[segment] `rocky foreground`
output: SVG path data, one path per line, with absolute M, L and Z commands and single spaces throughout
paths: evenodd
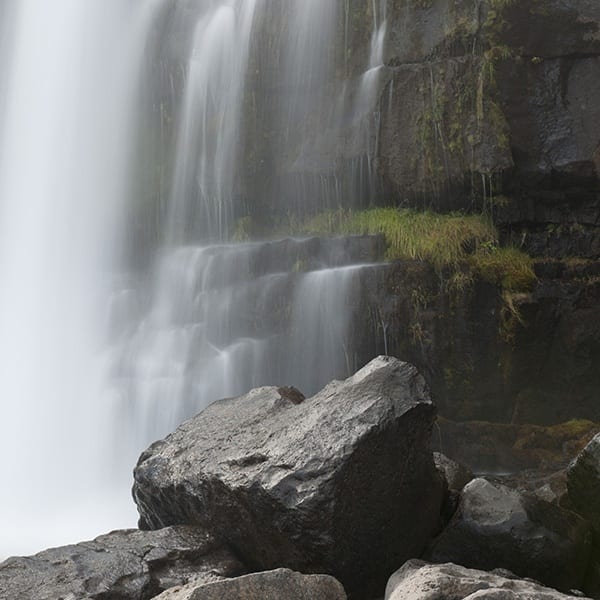
M 475 478 L 465 469 L 430 448 L 436 412 L 423 379 L 412 365 L 381 356 L 344 382 L 333 382 L 309 400 L 293 388 L 259 388 L 241 397 L 218 401 L 143 453 L 135 469 L 133 494 L 140 513 L 140 530 L 112 532 L 93 541 L 44 551 L 32 557 L 9 559 L 0 565 L 0 597 L 4 600 L 130 600 L 313 599 L 332 600 L 419 599 L 499 598 L 559 599 L 574 595 L 600 598 L 600 436 L 595 437 L 563 475 L 565 492 L 549 501 L 542 495 L 489 478 Z

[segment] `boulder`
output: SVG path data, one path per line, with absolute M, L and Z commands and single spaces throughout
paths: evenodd
M 574 509 L 590 521 L 593 529 L 593 548 L 584 588 L 587 593 L 596 598 L 600 598 L 600 434 L 597 434 L 570 465 L 567 471 L 567 483 L 569 498 Z
M 272 571 L 252 574 L 232 579 L 206 584 L 190 584 L 186 586 L 169 590 L 159 595 L 155 600 L 241 600 L 245 599 L 278 600 L 282 598 L 286 600 L 346 600 L 346 595 L 342 586 L 337 580 L 330 576 L 324 575 L 305 575 L 286 569 L 279 569 Z
M 447 482 L 449 489 L 456 490 L 462 490 L 466 484 L 474 478 L 473 473 L 463 465 L 449 458 L 443 454 L 438 452 L 434 452 L 434 461 L 437 468 L 444 476 Z
M 243 561 L 258 571 L 286 566 L 305 573 L 327 573 L 339 578 L 350 595 L 361 595 L 370 587 L 381 590 L 396 565 L 421 553 L 438 526 L 444 486 L 433 462 L 429 441 L 436 412 L 425 383 L 415 367 L 390 357 L 379 357 L 344 382 L 333 381 L 315 396 L 297 404 L 282 388 L 259 388 L 241 397 L 218 401 L 142 454 L 134 472 L 133 494 L 140 513 L 140 527 L 153 529 L 176 524 L 197 524 L 223 536 Z
M 588 523 L 578 515 L 536 498 L 526 496 L 503 485 L 479 478 L 469 483 L 463 490 L 458 508 L 448 526 L 434 542 L 426 555 L 427 559 L 437 563 L 453 562 L 472 568 L 487 570 L 498 568 L 507 569 L 522 577 L 529 577 L 540 581 L 544 584 L 561 590 L 582 589 L 591 548 L 591 537 Z
M 417 560 L 410 560 L 391 576 L 386 589 L 385 600 L 473 600 L 477 599 L 502 600 L 566 600 L 573 597 L 540 585 L 535 582 L 515 578 L 507 574 L 491 573 L 470 569 L 450 563 L 434 565 Z
M 87 542 L 46 550 L 34 556 L 10 558 L 0 565 L 0 599 L 5 600 L 146 600 L 173 586 L 191 582 L 209 582 L 223 577 L 236 576 L 246 571 L 240 562 L 210 535 L 198 528 L 182 526 L 151 532 L 132 530 L 116 531 Z
M 570 500 L 576 510 L 590 521 L 596 534 L 600 534 L 600 433 L 593 438 L 571 464 L 567 471 L 567 483 Z

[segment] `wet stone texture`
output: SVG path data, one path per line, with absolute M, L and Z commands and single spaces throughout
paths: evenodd
M 443 482 L 433 463 L 430 441 L 435 411 L 423 379 L 414 367 L 392 358 L 379 357 L 347 380 L 331 383 L 314 396 L 297 405 L 276 388 L 259 388 L 244 396 L 216 402 L 165 439 L 154 444 L 141 456 L 135 471 L 134 495 L 141 516 L 140 526 L 151 529 L 179 523 L 198 524 L 223 536 L 243 561 L 256 570 L 285 566 L 306 573 L 327 573 L 339 578 L 351 597 L 382 590 L 389 574 L 409 557 L 418 556 L 437 529 L 443 496 Z
M 245 569 L 232 553 L 203 530 L 194 527 L 180 526 L 149 532 L 132 530 L 116 531 L 87 542 L 43 551 L 34 556 L 10 558 L 0 565 L 0 597 L 4 600 L 148 600 L 170 587 L 191 582 L 208 582 L 245 573 Z
M 457 510 L 449 524 L 427 552 L 425 557 L 436 563 L 452 562 L 476 569 L 489 570 L 500 568 L 507 569 L 520 576 L 533 578 L 547 585 L 564 591 L 583 588 L 591 547 L 591 534 L 589 523 L 579 515 L 542 500 L 522 494 L 501 484 L 479 478 L 470 482 L 463 490 Z

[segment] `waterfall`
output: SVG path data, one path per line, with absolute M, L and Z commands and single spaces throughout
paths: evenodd
M 339 3 L 314 0 L 57 0 L 47 6 L 40 0 L 6 0 L 0 9 L 0 368 L 5 398 L 1 409 L 0 452 L 15 459 L 1 466 L 10 501 L 0 516 L 3 539 L 0 554 L 28 552 L 136 523 L 128 492 L 130 471 L 141 449 L 214 400 L 262 385 L 293 385 L 309 396 L 333 378 L 344 378 L 355 368 L 351 334 L 357 314 L 353 303 L 362 270 L 379 257 L 368 239 L 289 239 L 236 243 L 231 241 L 237 218 L 265 217 L 266 206 L 278 217 L 352 205 L 357 197 L 369 202 L 373 130 L 386 36 L 385 0 L 374 4 L 369 59 L 350 83 L 338 75 L 346 69 L 346 56 L 335 49 L 349 38 L 347 18 Z
M 125 522 L 110 509 L 103 513 L 104 500 L 112 491 L 111 466 L 104 461 L 110 425 L 109 405 L 102 398 L 102 355 L 106 298 L 110 287 L 109 274 L 117 259 L 122 211 L 128 192 L 128 173 L 135 130 L 134 114 L 146 34 L 156 2 L 141 3 L 106 0 L 101 2 L 16 0 L 2 4 L 3 29 L 11 33 L 2 43 L 0 183 L 0 372 L 3 388 L 0 428 L 1 477 L 4 483 L 0 554 L 39 550 L 42 546 L 69 541 Z
M 263 385 L 294 385 L 306 394 L 313 394 L 330 380 L 347 376 L 346 339 L 351 318 L 350 304 L 356 288 L 359 267 L 342 265 L 323 269 L 322 266 L 352 260 L 352 254 L 346 255 L 346 240 L 338 239 L 315 246 L 315 240 L 285 240 L 267 243 L 183 247 L 163 253 L 150 297 L 154 300 L 132 335 L 124 335 L 114 349 L 115 378 L 129 407 L 124 421 L 136 451 L 151 441 L 168 433 L 184 419 L 194 414 L 217 398 L 234 396 Z
M 191 235 L 221 239 L 225 238 L 231 225 L 233 197 L 236 185 L 236 169 L 241 133 L 241 116 L 243 93 L 256 0 L 247 0 L 236 5 L 226 2 L 210 4 L 199 14 L 188 63 L 188 77 L 180 122 L 170 209 L 169 242 L 174 242 Z

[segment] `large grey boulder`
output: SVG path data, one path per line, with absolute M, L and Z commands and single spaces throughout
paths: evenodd
M 239 398 L 218 401 L 162 441 L 157 442 L 142 454 L 135 470 L 133 494 L 140 513 L 140 526 L 154 528 L 183 523 L 201 525 L 223 537 L 243 560 L 258 571 L 285 566 L 302 572 L 332 574 L 342 582 L 350 595 L 359 595 L 372 586 L 381 590 L 391 571 L 409 558 L 420 555 L 431 536 L 436 533 L 443 496 L 443 483 L 433 464 L 430 439 L 435 413 L 425 382 L 414 367 L 393 358 L 379 357 L 345 381 L 331 383 L 307 401 L 285 388 L 259 388 Z
M 240 562 L 210 535 L 197 528 L 181 526 L 153 532 L 145 532 L 133 530 L 116 531 L 90 541 L 44 551 L 34 556 L 10 558 L 0 565 L 0 599 L 5 600 L 148 600 L 168 588 L 190 582 L 211 582 L 223 577 L 231 577 L 246 572 Z
M 450 563 L 434 565 L 417 560 L 411 560 L 391 576 L 386 589 L 385 600 L 473 600 L 477 599 L 500 600 L 566 600 L 573 597 L 540 585 L 534 582 L 504 576 L 499 574 L 470 569 Z
M 486 570 L 497 568 L 507 569 L 522 577 L 530 577 L 552 587 L 563 590 L 582 589 L 591 548 L 591 537 L 588 523 L 578 515 L 536 498 L 526 496 L 503 485 L 478 478 L 469 483 L 463 490 L 459 506 L 448 526 L 434 542 L 425 557 L 436 563 L 454 562 L 471 568 Z
M 252 574 L 232 579 L 206 584 L 192 584 L 179 588 L 174 588 L 159 595 L 155 600 L 282 600 L 346 600 L 346 595 L 342 586 L 337 580 L 330 576 L 324 575 L 305 575 L 286 569 L 279 569 L 272 571 Z

